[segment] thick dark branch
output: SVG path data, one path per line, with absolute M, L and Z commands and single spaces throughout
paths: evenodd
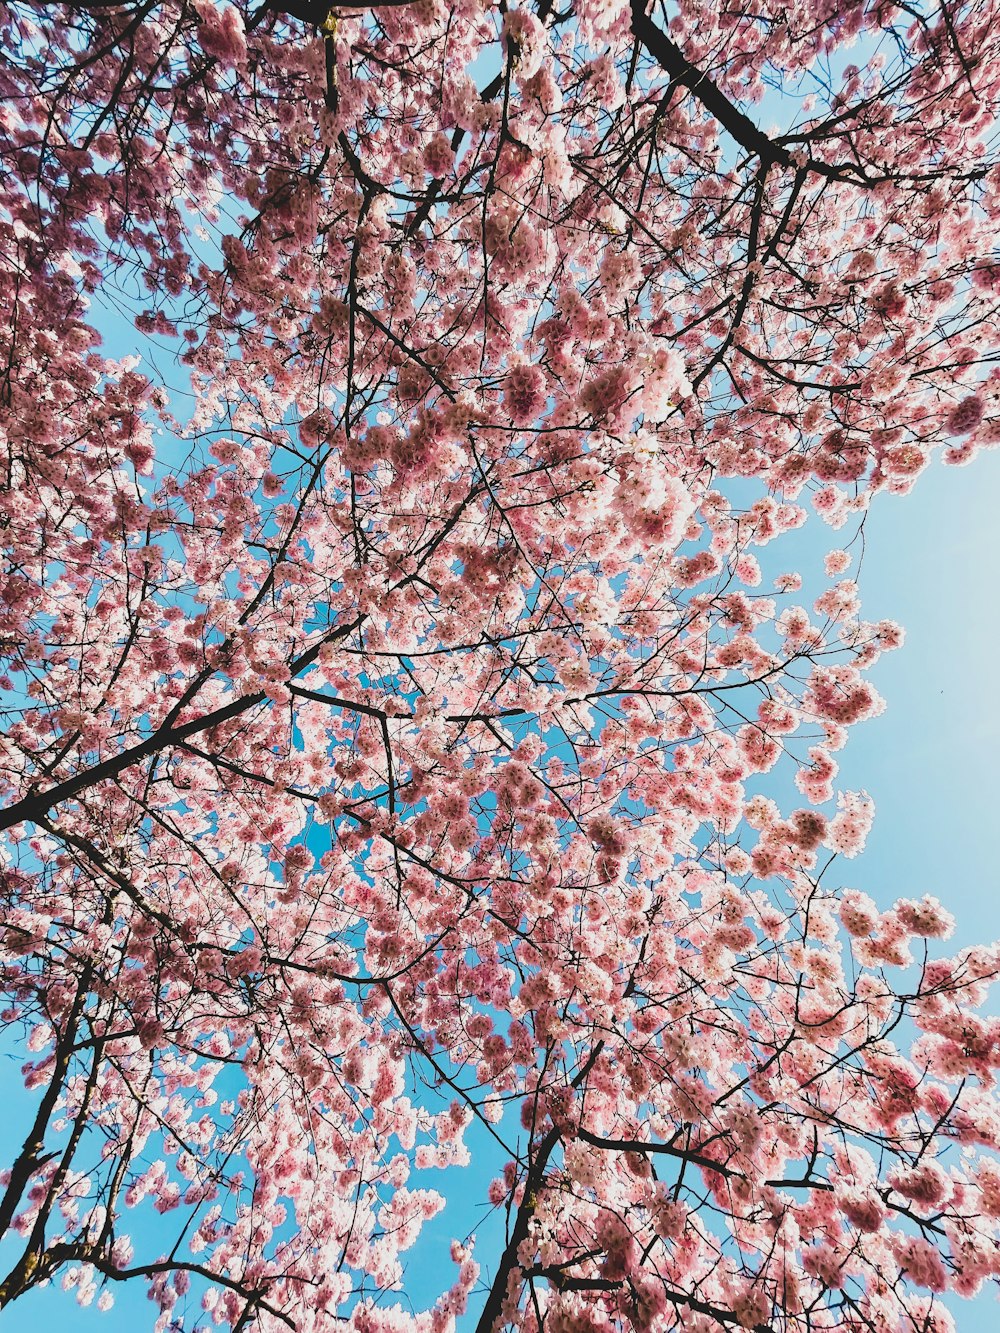
M 555 1128 L 547 1133 L 538 1146 L 535 1157 L 524 1184 L 524 1193 L 506 1246 L 484 1307 L 477 1325 L 476 1333 L 492 1333 L 499 1319 L 507 1293 L 507 1285 L 512 1273 L 518 1266 L 518 1252 L 521 1245 L 527 1238 L 536 1203 L 535 1193 L 542 1181 L 548 1159 L 560 1138 L 560 1134 Z
M 741 1173 L 733 1170 L 722 1163 L 687 1149 L 682 1149 L 666 1143 L 655 1143 L 638 1140 L 615 1139 L 598 1136 L 581 1127 L 577 1132 L 579 1138 L 592 1146 L 607 1150 L 628 1152 L 662 1154 L 671 1156 L 716 1172 L 726 1177 L 741 1177 Z
M 78 772 L 42 792 L 36 792 L 16 802 L 0 813 L 0 831 L 23 822 L 34 822 L 57 805 L 84 790 L 121 773 L 148 758 L 209 729 L 234 719 L 266 701 L 267 696 L 262 690 L 236 698 L 224 705 L 185 723 L 160 728 L 145 740 L 89 768 Z M 290 675 L 295 676 L 312 664 L 319 655 L 322 643 L 318 643 L 290 663 Z M 349 635 L 363 623 L 365 616 L 360 616 L 332 631 L 323 642 L 335 642 Z
M 267 695 L 261 691 L 255 691 L 183 724 L 163 725 L 145 740 L 92 767 L 74 774 L 44 791 L 35 791 L 0 812 L 0 831 L 23 822 L 33 822 L 60 803 L 97 784 L 114 777 L 152 756 L 241 715 L 265 702 Z M 418 568 L 394 585 L 395 590 L 405 588 L 419 577 L 419 571 L 456 526 L 467 508 L 481 493 L 482 487 L 476 485 L 456 506 L 439 531 L 414 552 Z M 289 677 L 293 678 L 301 674 L 316 661 L 325 645 L 339 642 L 348 637 L 364 623 L 367 613 L 362 613 L 350 621 L 333 629 L 289 664 Z
M 776 164 L 793 169 L 801 167 L 829 179 L 846 181 L 866 186 L 871 184 L 861 168 L 850 164 L 832 165 L 810 157 L 805 164 L 795 160 L 790 150 L 770 138 L 752 120 L 736 107 L 709 76 L 688 60 L 680 49 L 652 20 L 645 12 L 645 0 L 632 0 L 632 30 L 636 38 L 648 51 L 670 77 L 673 84 L 687 88 L 739 144 L 767 165 Z
M 48 1124 L 63 1088 L 90 982 L 90 968 L 85 971 L 56 1047 L 53 1066 L 48 1076 L 49 1080 L 31 1128 L 25 1139 L 19 1155 L 10 1171 L 8 1184 L 0 1205 L 0 1235 L 4 1235 L 10 1226 L 30 1178 L 44 1160 L 41 1155 Z M 0 1306 L 4 1298 L 0 1291 Z
M 330 16 L 342 10 L 374 9 L 402 7 L 416 2 L 413 0 L 339 0 L 334 4 L 326 3 L 322 0 L 318 3 L 288 3 L 284 0 L 276 0 L 268 6 L 277 13 L 289 14 L 303 22 L 321 28 Z

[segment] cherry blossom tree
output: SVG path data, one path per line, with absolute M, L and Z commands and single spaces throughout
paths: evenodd
M 997 0 L 644 6 L 641 0 L 347 4 L 174 0 L 7 0 L 2 13 L 0 218 L 2 477 L 2 1017 L 33 1100 L 29 1131 L 2 1174 L 0 1307 L 51 1281 L 107 1308 L 121 1283 L 148 1284 L 158 1328 L 444 1333 L 462 1316 L 479 1331 L 950 1333 L 942 1292 L 971 1295 L 1000 1272 L 1000 1023 L 981 1012 L 1000 949 L 942 951 L 952 920 L 936 898 L 902 898 L 886 911 L 839 879 L 874 817 L 865 793 L 837 791 L 837 751 L 883 704 L 865 673 L 903 631 L 863 620 L 849 549 L 832 551 L 821 590 L 782 568 L 782 537 L 806 523 L 858 530 L 873 494 L 906 492 L 937 450 L 956 465 L 998 442 L 1000 4 Z M 444 1203 L 436 1172 L 470 1163 L 470 1125 L 499 1162 L 486 1201 L 506 1218 L 499 1253 L 458 1235 L 433 1268 L 437 1301 L 414 1309 L 405 1256 Z M 113 313 L 130 318 L 137 357 L 103 353 Z

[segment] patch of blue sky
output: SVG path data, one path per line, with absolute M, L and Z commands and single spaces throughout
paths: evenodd
M 803 591 L 794 598 L 808 606 L 819 587 L 821 559 L 828 549 L 850 549 L 856 561 L 846 576 L 858 578 L 865 619 L 896 618 L 908 634 L 903 648 L 885 655 L 867 673 L 887 702 L 884 713 L 853 728 L 846 748 L 838 754 L 838 790 L 866 790 L 874 799 L 877 814 L 865 851 L 853 861 L 837 861 L 829 883 L 862 888 L 885 910 L 898 897 L 937 896 L 957 918 L 954 938 L 933 945 L 938 956 L 1000 939 L 1000 894 L 993 840 L 1000 789 L 997 757 L 1000 753 L 1000 700 L 997 689 L 1000 631 L 996 578 L 1000 563 L 1000 530 L 995 519 L 1000 490 L 1000 455 L 987 452 L 962 469 L 933 464 L 906 498 L 878 494 L 864 523 L 863 542 L 850 527 L 838 533 L 814 522 L 767 547 L 761 557 L 768 575 L 795 568 L 806 576 Z M 998 1319 L 995 1294 L 986 1290 L 971 1303 L 946 1296 L 961 1333 L 992 1333 Z M 781 766 L 754 785 L 780 802 L 792 799 L 788 771 Z M 1000 1015 L 1000 997 L 993 992 L 986 1012 Z M 900 1045 L 917 1034 L 906 1024 L 899 1030 Z M 889 980 L 902 985 L 905 975 L 893 971 Z

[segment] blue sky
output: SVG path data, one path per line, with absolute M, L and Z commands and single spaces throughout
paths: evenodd
M 865 618 L 889 616 L 907 627 L 905 647 L 882 658 L 871 676 L 888 703 L 884 715 L 856 729 L 841 759 L 839 786 L 866 788 L 876 801 L 876 821 L 866 852 L 851 864 L 859 884 L 885 905 L 897 896 L 934 893 L 956 914 L 957 929 L 948 949 L 1000 938 L 1000 881 L 991 844 L 997 825 L 1000 702 L 997 664 L 1000 653 L 1000 453 L 982 454 L 967 468 L 934 467 L 921 477 L 912 495 L 903 498 L 877 497 L 867 528 L 867 548 L 860 577 Z
M 936 895 L 957 918 L 955 935 L 938 949 L 949 951 L 1000 938 L 1000 878 L 993 842 L 998 826 L 1000 730 L 1000 596 L 1000 454 L 993 451 L 961 469 L 937 464 L 923 475 L 909 497 L 877 496 L 866 529 L 866 548 L 860 576 L 865 618 L 893 617 L 907 628 L 904 648 L 884 656 L 871 673 L 888 706 L 882 716 L 854 729 L 840 760 L 839 788 L 867 790 L 876 803 L 876 818 L 865 853 L 840 867 L 840 881 L 867 891 L 885 908 L 898 896 Z M 973 1302 L 949 1299 L 959 1333 L 994 1333 L 1000 1324 L 997 1294 L 986 1290 Z M 1000 1014 L 1000 990 L 991 996 L 990 1011 Z

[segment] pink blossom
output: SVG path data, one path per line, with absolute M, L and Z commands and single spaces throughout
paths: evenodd
M 967 434 L 978 426 L 984 415 L 984 404 L 980 395 L 974 394 L 965 398 L 950 411 L 945 420 L 945 428 L 949 434 L 956 435 Z

